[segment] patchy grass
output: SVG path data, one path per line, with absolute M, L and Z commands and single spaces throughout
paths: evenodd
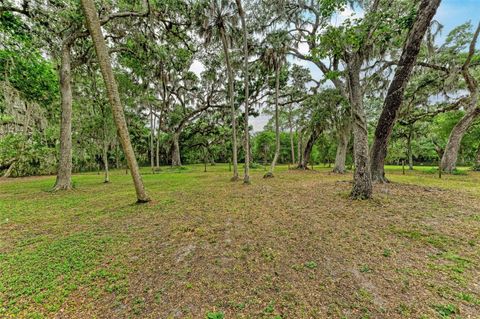
M 480 196 L 480 173 L 463 170 L 463 174 L 436 176 L 426 167 L 402 174 L 402 167 L 387 167 L 387 175 L 393 183 L 375 186 L 375 198 L 370 201 L 351 201 L 348 197 L 351 176 L 331 174 L 328 169 L 317 165 L 314 171 L 296 171 L 280 165 L 273 179 L 263 179 L 264 168 L 260 166 L 252 170 L 252 185 L 229 182 L 228 165 L 207 166 L 207 174 L 200 165 L 177 169 L 163 168 L 157 175 L 143 168 L 144 179 L 153 202 L 142 205 L 133 204 L 135 197 L 130 178 L 124 171 L 113 171 L 111 184 L 102 184 L 102 177 L 95 174 L 74 175 L 75 190 L 61 193 L 50 193 L 55 177 L 36 177 L 0 181 L 0 318 L 328 318 L 476 318 L 480 312 Z

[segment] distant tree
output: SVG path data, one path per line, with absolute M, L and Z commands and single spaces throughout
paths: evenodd
M 238 172 L 237 129 L 236 119 L 237 120 L 235 104 L 234 89 L 234 75 L 230 57 L 231 44 L 232 44 L 236 26 L 237 18 L 237 14 L 232 2 L 224 0 L 211 0 L 204 9 L 200 29 L 200 34 L 208 44 L 214 39 L 219 39 L 222 44 L 225 61 L 228 77 L 228 99 L 231 111 L 232 131 L 232 151 L 233 173 L 232 181 L 237 181 L 239 178 Z
M 279 111 L 279 97 L 280 75 L 280 71 L 286 61 L 286 55 L 288 51 L 288 47 L 289 37 L 287 32 L 275 32 L 267 35 L 266 42 L 266 46 L 263 50 L 261 57 L 261 59 L 268 69 L 274 71 L 275 77 L 275 96 L 274 100 L 275 108 L 275 127 L 276 141 L 275 154 L 270 167 L 270 171 L 263 177 L 273 177 L 274 169 L 280 153 L 280 134 Z
M 236 0 L 236 4 L 241 22 L 243 35 L 243 56 L 244 62 L 243 71 L 245 91 L 244 102 L 244 123 L 245 145 L 245 164 L 244 177 L 243 181 L 246 185 L 250 183 L 249 168 L 250 170 L 250 147 L 249 118 L 249 64 L 248 31 L 246 23 L 245 11 L 244 11 L 241 0 Z
M 441 164 L 441 169 L 447 172 L 451 172 L 455 169 L 459 150 L 462 138 L 473 123 L 480 115 L 480 108 L 478 104 L 478 99 L 479 91 L 478 82 L 472 74 L 469 68 L 475 53 L 477 40 L 480 32 L 480 23 L 479 23 L 470 42 L 468 54 L 461 68 L 461 73 L 469 93 L 469 100 L 465 115 L 462 118 L 455 126 L 452 130 L 443 154 Z

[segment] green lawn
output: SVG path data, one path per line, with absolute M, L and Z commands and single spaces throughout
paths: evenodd
M 205 174 L 202 164 L 179 169 L 163 168 L 159 174 L 151 174 L 148 168 L 142 169 L 146 186 L 153 202 L 137 206 L 130 176 L 120 170 L 112 172 L 111 184 L 103 184 L 102 175 L 91 173 L 74 175 L 75 190 L 61 193 L 50 193 L 55 178 L 50 176 L 14 179 L 0 182 L 0 318 L 206 318 L 269 318 L 478 318 L 480 311 L 480 173 L 465 170 L 465 174 L 437 176 L 429 166 L 402 173 L 401 167 L 387 167 L 387 176 L 393 183 L 375 186 L 375 198 L 370 201 L 353 201 L 348 198 L 351 175 L 332 175 L 329 168 L 320 166 L 308 171 L 289 170 L 286 166 L 279 167 L 275 179 L 263 179 L 263 166 L 252 171 L 252 186 L 229 182 L 228 165 L 208 166 Z

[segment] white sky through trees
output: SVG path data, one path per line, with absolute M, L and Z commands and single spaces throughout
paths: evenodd
M 449 32 L 457 26 L 468 21 L 475 25 L 480 18 L 479 12 L 480 10 L 480 0 L 442 0 L 441 4 L 434 19 L 444 26 L 437 39 L 437 43 L 442 43 Z M 289 56 L 289 62 L 301 65 L 310 69 L 312 76 L 316 81 L 323 77 L 321 71 L 314 65 L 310 62 L 300 60 Z M 270 117 L 269 115 L 262 114 L 257 117 L 250 117 L 250 123 L 253 127 L 254 132 L 262 131 L 267 123 Z M 362 13 L 361 11 L 355 12 L 349 8 L 346 8 L 343 12 L 339 14 L 332 19 L 332 24 L 341 24 L 345 18 L 355 15 L 357 17 L 361 17 Z M 199 75 L 204 69 L 203 65 L 198 61 L 194 61 L 190 69 L 192 71 Z M 308 53 L 308 46 L 305 44 L 299 46 L 299 51 L 303 53 Z

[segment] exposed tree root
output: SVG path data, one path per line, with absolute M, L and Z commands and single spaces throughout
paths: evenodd
M 390 183 L 390 181 L 386 178 L 384 174 L 380 175 L 372 175 L 372 181 L 373 183 L 384 184 Z
M 268 172 L 262 177 L 265 178 L 274 178 L 274 174 L 272 172 Z
M 64 184 L 58 184 L 53 187 L 52 191 L 55 192 L 60 191 L 64 191 L 73 190 L 73 187 L 71 183 L 68 183 Z
M 337 167 L 335 167 L 332 172 L 338 174 L 344 174 L 348 171 L 345 169 L 341 169 Z

